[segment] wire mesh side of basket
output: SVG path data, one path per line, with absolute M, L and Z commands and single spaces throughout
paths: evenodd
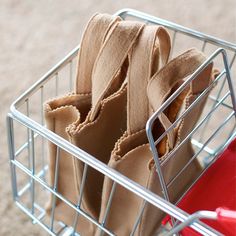
M 46 177 L 48 171 L 47 158 L 47 143 L 51 142 L 57 145 L 57 161 L 62 150 L 67 152 L 76 157 L 85 163 L 85 170 L 92 167 L 102 174 L 107 176 L 113 180 L 113 186 L 110 196 L 110 201 L 107 206 L 107 214 L 116 188 L 119 184 L 143 199 L 143 204 L 138 215 L 131 234 L 134 234 L 147 203 L 170 215 L 175 219 L 183 222 L 189 215 L 168 202 L 168 188 L 175 182 L 175 178 L 169 183 L 165 183 L 160 167 L 166 163 L 159 161 L 155 146 L 160 140 L 154 140 L 151 130 L 153 123 L 159 115 L 188 84 L 195 78 L 198 73 L 213 60 L 221 72 L 213 84 L 208 87 L 202 94 L 208 89 L 214 88 L 208 99 L 209 105 L 195 128 L 186 138 L 191 140 L 196 149 L 196 154 L 192 160 L 197 157 L 207 167 L 224 148 L 235 135 L 235 114 L 236 108 L 234 91 L 231 76 L 236 55 L 236 46 L 231 44 L 169 22 L 132 10 L 124 10 L 116 13 L 125 19 L 136 19 L 144 21 L 149 24 L 158 24 L 167 27 L 172 34 L 173 56 L 184 50 L 180 41 L 184 40 L 184 46 L 194 45 L 204 52 L 211 55 L 208 59 L 186 82 L 180 89 L 176 91 L 150 119 L 147 124 L 147 133 L 161 183 L 163 191 L 163 196 L 158 196 L 100 162 L 90 155 L 50 131 L 45 127 L 42 107 L 44 102 L 54 95 L 58 96 L 72 91 L 74 76 L 75 78 L 76 57 L 79 47 L 74 50 L 21 96 L 11 107 L 7 120 L 13 196 L 15 202 L 20 209 L 33 219 L 33 223 L 41 225 L 50 235 L 71 235 L 75 233 L 74 229 L 54 220 L 54 205 L 51 216 L 47 216 L 45 209 L 45 202 L 50 194 L 63 201 L 75 211 L 75 219 L 79 216 L 87 219 L 109 235 L 115 235 L 106 226 L 106 218 L 101 222 L 93 218 L 78 205 L 72 203 L 58 192 L 56 186 L 50 186 Z M 190 226 L 201 233 L 207 235 L 217 235 L 217 232 L 200 222 L 195 222 Z M 171 127 L 162 135 L 164 136 L 175 127 Z M 58 168 L 56 168 L 54 176 L 58 176 Z M 199 95 L 199 100 L 205 95 Z M 186 39 L 190 39 L 188 45 Z M 207 130 L 215 130 L 211 133 Z

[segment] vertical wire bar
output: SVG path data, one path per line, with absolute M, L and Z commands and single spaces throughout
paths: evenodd
M 215 150 L 215 152 L 214 156 L 212 156 L 208 157 L 207 162 L 207 166 L 209 166 L 209 162 L 211 164 L 215 156 L 219 155 L 219 154 L 223 149 L 229 145 L 229 144 L 233 139 L 236 135 L 236 124 L 235 121 L 231 131 L 229 131 L 229 135 L 228 133 L 227 138 L 225 138 L 226 142 Z
M 164 177 L 161 167 L 161 163 L 160 162 L 158 153 L 156 147 L 153 135 L 152 136 L 152 131 L 153 123 L 149 123 L 152 122 L 154 122 L 149 120 L 148 121 L 146 125 L 146 132 L 150 147 L 151 153 L 152 151 L 154 161 L 155 163 L 156 171 L 158 175 L 162 191 L 164 198 L 166 201 L 170 202 L 169 194 L 168 192 L 168 188 L 165 180 Z M 171 221 L 174 226 L 175 220 L 171 215 Z
M 234 123 L 234 125 L 232 129 L 229 133 L 227 139 L 228 140 L 230 140 L 232 137 L 236 132 L 236 123 Z
M 204 40 L 201 50 L 203 53 L 205 51 L 206 45 L 207 42 Z
M 101 223 L 101 224 L 104 228 L 108 215 L 108 214 L 110 210 L 111 205 L 113 197 L 117 184 L 118 183 L 114 182 L 113 183 L 111 191 L 107 205 L 105 213 L 103 219 Z M 100 229 L 100 236 L 102 236 L 104 232 L 103 233 L 102 229 Z
M 147 132 L 147 136 L 149 141 L 151 152 L 152 150 L 153 155 L 154 163 L 155 161 L 156 171 L 157 173 L 159 178 L 163 194 L 165 199 L 169 202 L 170 202 L 169 197 L 167 186 L 163 175 L 160 162 L 158 153 L 157 152 L 155 143 L 154 139 L 152 135 L 152 129 L 148 127 Z M 150 122 L 146 123 L 148 124 Z M 152 125 L 150 126 L 151 128 L 152 126 Z
M 236 51 L 233 56 L 229 65 L 230 69 L 231 69 L 234 62 L 236 58 Z
M 30 169 L 31 164 L 30 163 L 30 130 L 27 126 L 27 140 L 28 146 L 27 144 L 28 154 L 28 168 Z M 29 116 L 29 101 L 27 98 L 26 103 L 26 114 L 28 118 Z
M 226 72 L 226 76 L 228 83 L 229 88 L 231 96 L 231 100 L 234 111 L 235 119 L 236 117 L 236 98 L 234 90 L 232 81 L 231 72 L 229 67 L 228 58 L 225 50 L 222 51 L 222 52 L 224 64 Z
M 54 184 L 53 189 L 56 193 L 57 189 L 58 181 L 59 165 L 60 153 L 60 149 L 57 145 L 56 154 L 56 161 L 54 177 Z M 54 221 L 55 211 L 56 201 L 56 197 L 57 196 L 53 195 L 52 204 L 51 216 L 50 229 L 53 233 L 54 230 Z M 52 194 L 51 192 L 50 194 Z
M 27 127 L 27 140 L 28 146 L 27 144 L 28 158 L 28 168 L 32 173 L 32 168 L 31 170 L 32 164 L 32 158 L 31 154 L 32 150 L 31 151 L 32 146 L 31 141 L 32 143 L 33 137 L 31 137 L 31 132 L 30 128 Z M 31 202 L 31 214 L 34 214 L 33 200 L 33 191 L 32 191 L 34 186 L 32 184 L 32 177 L 29 176 L 29 181 L 30 189 L 29 187 Z M 29 99 L 26 99 L 26 114 L 28 118 L 30 116 L 29 105 Z
M 42 169 L 43 173 L 42 178 L 45 182 L 46 181 L 45 170 L 45 140 L 43 136 L 41 136 L 41 155 Z M 41 110 L 41 124 L 43 127 L 44 123 L 44 114 L 43 110 L 44 100 L 44 86 L 41 86 L 40 89 L 40 94 L 41 104 L 40 102 Z
M 177 32 L 175 29 L 172 39 L 172 45 L 169 58 L 171 59 L 172 57 L 175 44 L 176 37 L 177 33 Z
M 56 72 L 55 77 L 55 90 L 56 88 L 55 92 L 55 96 L 58 96 L 59 83 L 58 82 L 58 72 Z
M 84 168 L 82 178 L 80 191 L 79 195 L 79 199 L 77 205 L 77 207 L 79 210 L 82 202 L 82 199 L 84 191 L 84 188 L 86 180 L 87 175 L 88 165 L 86 164 L 84 164 Z M 72 235 L 75 235 L 76 229 L 78 224 L 79 212 L 76 212 L 76 215 L 73 226 L 73 231 Z
M 225 78 L 224 78 L 221 86 L 218 93 L 216 100 L 218 100 L 223 90 L 224 86 L 226 82 L 227 73 L 226 71 L 226 75 Z M 233 64 L 236 57 L 236 52 L 231 60 L 230 65 L 229 63 L 229 68 L 231 68 Z
M 169 188 L 173 183 L 185 170 L 191 163 L 204 149 L 212 140 L 217 134 L 227 123 L 232 117 L 233 116 L 235 116 L 235 112 L 232 112 L 225 120 L 215 131 L 206 141 L 198 152 L 196 152 L 188 162 L 174 178 L 168 183 L 167 187 Z
M 222 82 L 221 88 L 219 90 L 219 92 L 218 92 L 215 100 L 211 107 L 211 111 L 217 103 L 221 95 L 226 81 L 226 77 L 225 77 Z M 204 132 L 207 128 L 208 125 L 211 118 L 211 116 L 209 116 L 208 120 L 205 122 L 204 127 L 202 130 L 203 130 L 200 136 L 199 141 L 201 144 L 203 141 L 203 140 L 205 132 Z
M 131 232 L 130 236 L 133 236 L 134 235 L 137 228 L 141 219 L 143 212 L 145 208 L 147 202 L 145 201 L 147 200 L 143 201 L 142 207 L 141 208 L 138 214 L 138 216 L 133 228 Z
M 222 83 L 221 87 L 220 87 L 214 102 L 211 107 L 212 110 L 214 106 L 215 106 L 221 95 L 227 79 L 226 78 L 227 75 L 226 75 L 223 80 Z M 209 122 L 211 118 L 212 117 L 209 117 L 204 126 L 203 131 L 202 130 L 199 140 L 200 143 L 204 142 L 203 141 L 204 135 L 205 132 L 204 132 L 208 126 Z M 229 67 L 231 68 L 233 64 L 236 57 L 236 53 L 235 53 L 231 60 Z
M 178 226 L 181 222 L 178 220 L 176 220 L 175 223 L 170 230 L 171 230 Z M 179 232 L 177 232 L 172 235 L 173 236 L 179 236 Z M 167 233 L 167 232 L 166 231 L 166 233 Z
M 230 92 L 229 92 L 225 94 L 217 103 L 209 113 L 202 118 L 194 128 L 190 131 L 189 132 L 186 136 L 178 145 L 174 150 L 170 151 L 165 159 L 165 163 L 169 161 L 172 156 L 185 144 L 198 129 L 205 124 L 205 123 L 212 114 L 212 113 L 216 111 L 219 107 L 230 94 Z M 201 148 L 203 144 L 202 144 L 200 148 Z
M 31 172 L 34 177 L 35 174 L 35 154 L 34 137 L 34 132 L 32 129 L 30 133 L 31 145 Z M 35 208 L 34 210 L 35 194 L 35 182 L 33 178 L 31 178 L 30 187 L 31 185 L 31 214 L 33 214 L 34 216 Z
M 40 99 L 41 113 L 41 124 L 43 127 L 44 123 L 44 114 L 43 110 L 44 100 L 44 86 L 41 86 L 40 89 Z
M 30 170 L 31 162 L 30 164 L 31 158 L 30 160 L 31 153 L 30 146 L 31 148 L 30 141 L 30 130 L 27 126 L 27 140 L 28 146 L 27 144 L 28 156 L 28 167 Z M 30 116 L 29 109 L 29 101 L 27 98 L 26 103 L 26 114 L 28 118 Z
M 7 131 L 8 145 L 10 161 L 11 180 L 12 187 L 13 199 L 14 201 L 17 200 L 18 196 L 17 183 L 16 166 L 11 162 L 14 161 L 15 157 L 15 151 L 14 134 L 14 130 L 13 119 L 9 116 L 7 116 Z
M 72 92 L 72 88 L 73 86 L 72 82 L 73 76 L 73 62 L 72 60 L 69 62 L 70 66 L 69 80 L 70 78 L 69 82 L 69 86 L 70 92 Z

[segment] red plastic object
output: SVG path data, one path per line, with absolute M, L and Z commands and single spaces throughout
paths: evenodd
M 213 228 L 225 235 L 230 236 L 236 235 L 236 222 L 234 218 L 236 209 L 236 138 L 220 156 L 208 169 L 196 183 L 187 193 L 183 198 L 177 206 L 190 214 L 200 210 L 208 210 L 213 211 L 217 208 L 218 220 L 201 220 Z M 181 231 L 182 236 L 196 236 L 200 234 L 188 227 Z M 232 210 L 230 211 L 222 208 L 218 208 L 220 206 L 226 208 Z M 165 218 L 163 222 L 167 220 Z
M 224 208 L 218 208 L 216 209 L 217 217 L 218 221 L 223 222 L 225 222 L 236 223 L 236 211 L 229 210 Z

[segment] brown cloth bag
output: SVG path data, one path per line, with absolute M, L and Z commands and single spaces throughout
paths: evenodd
M 148 116 L 158 109 L 171 93 L 175 91 L 187 76 L 191 75 L 205 60 L 205 56 L 200 52 L 194 49 L 189 50 L 171 61 L 159 71 L 153 75 L 153 61 L 155 61 L 155 57 L 149 57 L 155 48 L 151 42 L 153 42 L 153 32 L 143 32 L 142 37 L 134 50 L 131 62 L 128 79 L 128 117 L 127 130 L 116 144 L 112 154 L 108 165 L 131 179 L 155 193 L 162 196 L 161 187 L 154 163 L 152 153 L 146 136 L 145 127 Z M 143 204 L 143 200 L 117 184 L 112 200 L 109 213 L 106 218 L 105 227 L 113 231 L 117 236 L 130 235 L 132 231 L 139 213 Z M 166 111 L 161 115 L 159 121 L 153 126 L 153 132 L 156 138 L 160 137 L 164 130 L 168 128 L 176 118 L 184 99 L 184 108 L 187 109 L 201 92 L 209 85 L 212 77 L 212 63 L 197 76 L 188 88 L 184 90 Z M 161 159 L 166 159 L 171 149 L 175 150 L 175 147 L 185 138 L 195 125 L 200 116 L 207 98 L 207 94 L 188 114 L 180 123 L 157 147 Z M 190 159 L 195 154 L 189 140 L 177 151 L 173 157 L 166 162 L 162 168 L 165 181 L 168 184 Z M 183 193 L 200 172 L 201 168 L 197 160 L 194 160 L 183 172 L 168 189 L 170 201 L 175 202 Z M 146 204 L 139 223 L 134 235 L 147 236 L 155 235 L 163 215 L 161 211 L 154 207 L 150 204 Z M 113 181 L 105 176 L 100 217 L 100 222 L 103 222 L 109 197 L 112 187 Z M 99 230 L 96 235 L 101 235 Z
M 127 97 L 126 74 L 128 67 L 128 55 L 131 50 L 144 26 L 143 23 L 128 21 L 120 21 L 109 31 L 103 46 L 98 56 L 94 66 L 92 77 L 92 108 L 88 115 L 83 123 L 75 122 L 68 127 L 67 131 L 70 136 L 70 141 L 75 145 L 92 155 L 99 160 L 107 164 L 110 158 L 111 152 L 116 142 L 121 136 L 126 129 L 126 122 L 127 116 L 126 111 Z M 88 167 L 86 179 L 83 192 L 82 209 L 91 214 L 96 219 L 98 219 L 101 206 L 101 199 L 104 176 L 93 168 Z M 81 192 L 81 184 L 84 167 L 84 163 L 74 157 L 75 172 L 77 191 Z M 88 231 L 87 235 L 94 235 L 96 228 L 94 224 Z M 78 221 L 78 232 L 80 229 L 80 221 Z
M 112 29 L 116 22 L 122 20 L 118 17 L 116 17 L 105 14 L 96 14 L 90 19 L 83 36 L 79 52 L 78 64 L 76 80 L 76 92 L 65 96 L 53 99 L 45 104 L 44 108 L 46 124 L 47 128 L 67 140 L 70 140 L 66 132 L 66 127 L 73 122 L 77 121 L 77 123 L 83 122 L 91 108 L 92 74 L 93 67 L 98 54 L 103 44 L 105 36 L 107 35 L 108 31 Z M 77 193 L 73 169 L 73 161 L 71 155 L 61 149 L 58 164 L 58 177 L 56 190 L 68 200 L 75 204 L 78 202 L 78 191 Z M 57 198 L 55 202 L 56 207 L 55 210 L 55 219 L 63 222 L 68 225 L 73 225 L 73 221 L 75 216 L 75 211 L 62 201 Z M 54 177 L 56 165 L 57 148 L 55 144 L 49 143 L 49 182 L 51 186 L 54 186 Z M 82 219 L 80 224 L 81 232 L 87 232 L 87 228 L 89 224 Z M 47 207 L 48 214 L 50 214 L 53 203 L 52 198 L 53 195 L 50 195 L 50 200 Z

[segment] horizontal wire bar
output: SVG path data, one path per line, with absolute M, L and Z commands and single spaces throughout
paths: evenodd
M 69 226 L 68 228 L 67 226 L 65 232 L 63 232 L 62 236 L 76 236 L 76 233 L 73 233 L 73 228 Z
M 209 98 L 214 101 L 217 102 L 219 102 L 219 98 L 218 100 L 215 96 L 211 95 L 210 94 Z M 231 110 L 233 110 L 233 107 L 225 103 L 222 103 L 222 107 L 223 106 L 230 109 Z
M 32 174 L 26 167 L 16 160 L 12 160 L 11 162 L 16 166 L 26 173 L 28 176 L 32 178 L 40 184 L 46 189 L 52 193 L 57 197 L 67 204 L 69 206 L 79 213 L 88 220 L 104 231 L 104 232 L 108 234 L 109 235 L 114 236 L 116 236 L 109 231 L 109 230 L 102 226 L 95 220 L 85 212 L 83 210 L 76 208 L 76 206 L 66 199 L 61 195 L 57 192 L 56 192 L 52 189 L 40 179 L 37 176 L 33 175 Z
M 58 224 L 62 227 L 59 229 L 58 230 L 56 233 L 57 235 L 64 236 L 63 230 L 64 232 L 66 229 L 66 232 L 68 227 L 70 227 L 66 225 L 61 222 L 58 222 Z
M 146 13 L 131 9 L 127 8 L 117 11 L 115 15 L 119 15 L 120 17 L 124 18 L 127 16 L 131 16 L 136 18 L 139 20 L 147 20 L 155 24 L 163 25 L 164 26 L 172 30 L 175 30 L 181 33 L 193 38 L 197 38 L 199 40 L 204 40 L 210 43 L 219 47 L 224 47 L 232 51 L 236 51 L 236 44 L 225 41 L 209 35 L 205 34 L 199 32 L 183 26 L 177 24 L 160 18 L 155 17 Z
M 200 149 L 201 148 L 203 147 L 203 143 L 200 142 L 195 139 L 191 139 L 191 143 L 195 146 Z M 216 152 L 212 149 L 208 147 L 205 147 L 202 149 L 210 155 L 214 155 L 215 153 Z

